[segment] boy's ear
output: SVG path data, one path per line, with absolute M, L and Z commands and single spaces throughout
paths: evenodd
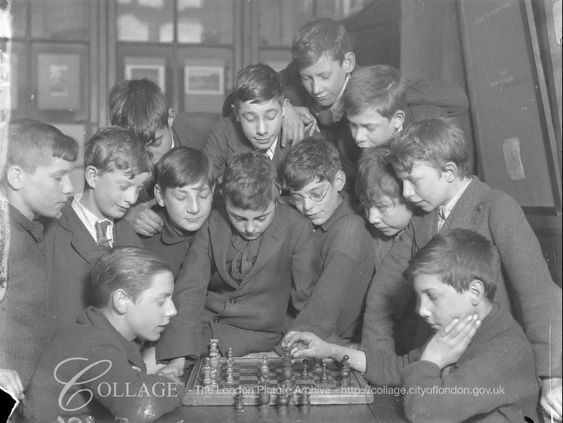
M 338 192 L 342 191 L 345 185 L 346 181 L 346 175 L 344 171 L 343 170 L 339 170 L 335 175 L 334 181 L 333 185 L 337 188 Z
M 168 127 L 171 128 L 172 128 L 173 122 L 175 118 L 176 114 L 176 112 L 173 108 L 169 108 L 168 111 Z
M 90 165 L 85 168 L 85 181 L 89 188 L 94 189 L 96 185 L 98 174 L 98 169 L 94 166 Z
M 398 110 L 394 115 L 392 118 L 394 127 L 396 130 L 400 130 L 402 127 L 404 123 L 405 119 L 405 112 L 402 110 Z
M 478 279 L 474 279 L 470 282 L 469 289 L 469 293 L 472 306 L 477 306 L 484 299 L 485 295 L 485 291 L 484 286 L 482 281 Z
M 346 73 L 351 73 L 354 69 L 356 64 L 355 53 L 353 52 L 349 52 L 345 54 L 344 59 L 342 65 L 343 68 Z
M 458 175 L 458 170 L 457 165 L 453 162 L 447 162 L 444 167 L 442 171 L 446 179 L 446 181 L 450 183 L 453 182 Z
M 111 300 L 113 308 L 120 314 L 124 314 L 127 312 L 131 299 L 123 289 L 118 289 L 113 291 L 111 295 Z
M 240 122 L 239 114 L 238 112 L 238 108 L 234 105 L 236 104 L 231 104 L 231 106 L 230 106 L 234 116 L 237 122 Z
M 163 192 L 159 184 L 155 184 L 154 189 L 154 193 L 157 203 L 160 207 L 164 207 L 163 194 Z
M 6 180 L 10 188 L 15 191 L 18 191 L 22 189 L 25 182 L 26 173 L 21 167 L 16 165 L 13 165 L 8 167 L 6 174 Z

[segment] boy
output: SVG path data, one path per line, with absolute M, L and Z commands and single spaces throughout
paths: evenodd
M 170 108 L 165 95 L 157 85 L 147 79 L 139 80 L 126 80 L 116 83 L 109 93 L 108 105 L 109 109 L 109 118 L 111 125 L 131 130 L 144 143 L 151 154 L 153 163 L 157 162 L 168 150 L 181 145 L 197 149 L 201 149 L 209 135 L 211 129 L 217 118 L 207 113 L 176 113 L 174 109 Z M 156 204 L 151 192 L 147 195 L 141 195 L 140 203 L 134 206 L 126 213 L 125 217 L 140 236 L 151 236 L 160 232 L 164 223 L 160 216 L 152 207 Z
M 290 313 L 293 318 L 303 307 L 310 294 L 318 276 L 318 256 L 314 248 L 313 232 L 310 223 L 296 211 L 279 201 L 280 191 L 273 162 L 259 152 L 249 152 L 234 156 L 226 167 L 222 187 L 225 204 L 223 208 L 213 210 L 209 218 L 196 235 L 177 278 L 174 297 L 179 313 L 156 346 L 157 360 L 172 360 L 167 369 L 178 375 L 182 374 L 186 357 L 198 357 L 207 351 L 207 343 L 210 338 L 217 338 L 223 353 L 231 346 L 234 357 L 256 352 L 272 351 L 286 328 L 286 314 Z
M 85 147 L 84 160 L 85 189 L 63 208 L 61 220 L 51 223 L 46 232 L 47 254 L 53 283 L 51 305 L 58 329 L 74 323 L 79 314 L 89 303 L 89 294 L 86 289 L 88 276 L 92 265 L 103 249 L 118 246 L 142 246 L 142 243 L 128 223 L 120 219 L 137 200 L 139 193 L 150 176 L 150 163 L 148 155 L 144 147 L 131 132 L 120 128 L 105 128 L 99 130 L 89 141 Z
M 399 71 L 391 66 L 383 65 L 378 65 L 358 69 L 353 73 L 343 95 L 343 105 L 351 132 L 353 138 L 357 146 L 361 149 L 371 148 L 387 143 L 398 132 L 402 130 L 406 115 L 406 83 L 401 77 Z
M 155 182 L 154 192 L 157 203 L 164 209 L 160 215 L 164 222 L 162 232 L 143 240 L 145 247 L 164 259 L 171 267 L 175 277 L 189 248 L 195 233 L 203 224 L 209 215 L 211 209 L 214 187 L 208 159 L 204 153 L 192 148 L 180 146 L 175 148 L 164 155 L 155 166 Z
M 174 281 L 169 266 L 148 251 L 134 247 L 112 249 L 104 253 L 94 264 L 91 275 L 93 305 L 84 310 L 77 322 L 56 338 L 43 354 L 33 378 L 24 408 L 24 413 L 27 419 L 34 422 L 70 421 L 73 417 L 79 421 L 118 421 L 145 422 L 152 421 L 179 406 L 182 390 L 181 382 L 163 376 L 147 374 L 142 360 L 137 341 L 156 341 L 166 326 L 177 313 L 172 300 Z
M 503 268 L 503 276 L 499 283 L 497 298 L 501 306 L 508 310 L 512 309 L 523 326 L 534 351 L 537 375 L 542 379 L 542 399 L 548 401 L 561 385 L 561 290 L 552 280 L 534 233 L 516 200 L 505 193 L 491 188 L 469 173 L 469 163 L 462 131 L 446 119 L 430 119 L 413 123 L 392 141 L 390 159 L 398 176 L 403 182 L 403 197 L 426 213 L 409 236 L 414 249 L 424 246 L 437 232 L 458 227 L 474 230 L 490 239 L 498 250 Z M 388 345 L 392 330 L 391 313 L 406 309 L 404 299 L 409 297 L 410 288 L 400 276 L 412 255 L 407 249 L 400 250 L 393 248 L 390 253 L 397 260 L 385 262 L 375 278 L 373 294 L 367 299 L 363 342 Z
M 235 154 L 255 150 L 264 154 L 273 162 L 276 169 L 280 167 L 284 157 L 287 153 L 287 149 L 281 149 L 279 142 L 285 106 L 282 81 L 278 73 L 268 66 L 263 64 L 249 65 L 237 74 L 233 96 L 232 114 L 221 119 L 214 127 L 204 149 L 210 161 L 214 180 L 220 181 L 226 165 Z
M 316 251 L 320 256 L 321 274 L 316 284 L 310 299 L 291 326 L 293 330 L 311 331 L 324 339 L 329 339 L 333 342 L 347 344 L 359 342 L 362 315 L 366 293 L 374 271 L 374 260 L 371 237 L 362 218 L 353 209 L 348 195 L 342 192 L 346 182 L 346 177 L 341 166 L 338 152 L 334 146 L 323 140 L 305 140 L 290 149 L 282 167 L 282 179 L 284 187 L 289 190 L 289 203 L 312 222 L 315 228 L 314 232 Z
M 291 333 L 286 338 L 294 356 L 331 357 L 338 360 L 349 354 L 351 366 L 362 372 L 367 372 L 367 379 L 374 384 L 401 384 L 405 389 L 404 401 L 405 413 L 409 420 L 419 422 L 443 422 L 479 420 L 518 422 L 528 417 L 535 421 L 537 417 L 535 409 L 538 391 L 533 362 L 533 352 L 522 330 L 507 310 L 492 302 L 500 273 L 499 258 L 495 248 L 486 238 L 473 231 L 462 229 L 455 229 L 435 236 L 415 257 L 404 274 L 414 285 L 418 300 L 417 312 L 432 327 L 433 333 L 422 349 L 412 351 L 404 356 L 377 349 L 364 352 L 329 344 L 308 333 Z
M 352 40 L 344 26 L 340 23 L 329 19 L 320 19 L 306 24 L 299 30 L 294 39 L 292 47 L 293 61 L 286 70 L 286 84 L 294 90 L 286 90 L 288 99 L 293 106 L 306 106 L 317 119 L 322 135 L 336 146 L 341 154 L 344 168 L 350 181 L 354 178 L 356 165 L 360 152 L 356 147 L 350 133 L 344 107 L 343 96 L 352 76 L 357 69 Z M 467 97 L 461 88 L 456 85 L 443 81 L 421 81 L 412 85 L 406 92 L 407 104 L 416 108 L 416 114 L 454 115 L 464 112 L 468 106 Z
M 48 311 L 49 285 L 42 226 L 37 219 L 42 216 L 49 218 L 59 218 L 64 204 L 73 191 L 70 174 L 78 155 L 78 144 L 53 126 L 32 120 L 17 120 L 9 123 L 7 133 L 7 162 L 0 180 L 1 192 L 0 201 L 8 201 L 10 244 L 8 256 L 8 276 L 6 294 L 0 305 L 0 385 L 21 399 L 28 385 L 41 353 L 51 339 L 53 331 L 53 320 Z

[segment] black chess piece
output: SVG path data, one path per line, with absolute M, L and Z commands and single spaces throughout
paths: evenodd
M 261 405 L 265 405 L 266 406 L 270 404 L 271 395 L 269 394 L 267 390 L 268 386 L 263 384 L 260 388 L 259 401 Z
M 236 395 L 235 400 L 235 408 L 237 412 L 244 412 L 245 410 L 245 408 L 244 397 L 242 393 L 240 393 Z
M 277 405 L 280 406 L 287 406 L 289 403 L 289 399 L 286 394 L 282 393 L 279 393 L 277 397 Z
M 341 363 L 340 377 L 341 381 L 341 386 L 344 387 L 348 387 L 349 385 L 350 373 L 350 365 L 348 361 L 349 357 L 348 355 L 345 355 L 342 360 Z
M 326 369 L 326 364 L 327 363 L 323 362 L 321 368 L 320 382 L 322 383 L 326 383 L 328 381 L 328 377 Z
M 301 399 L 301 406 L 304 407 L 308 407 L 311 405 L 310 398 L 310 394 L 308 390 L 306 389 L 305 388 L 302 392 Z
M 309 360 L 305 359 L 303 361 L 302 376 L 301 374 L 302 379 L 307 379 L 309 378 L 308 367 L 308 361 Z

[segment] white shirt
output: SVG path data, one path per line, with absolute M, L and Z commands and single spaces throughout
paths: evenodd
M 82 193 L 75 195 L 71 204 L 71 206 L 94 240 L 97 244 L 97 238 L 95 225 L 98 221 L 102 220 L 106 220 L 110 223 L 107 228 L 106 236 L 112 246 L 113 246 L 113 222 L 109 219 L 100 219 L 84 206 L 80 201 L 82 197 Z
M 266 151 L 265 154 L 271 159 L 269 160 L 273 160 L 274 155 L 276 147 L 278 142 L 279 136 L 278 136 L 272 144 Z
M 440 231 L 442 227 L 445 222 L 458 201 L 473 179 L 468 178 L 467 183 L 466 181 L 460 190 L 459 190 L 457 194 L 444 205 L 438 208 L 438 231 Z

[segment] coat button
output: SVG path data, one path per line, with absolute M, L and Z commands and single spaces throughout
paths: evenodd
M 213 322 L 217 324 L 220 323 L 221 319 L 219 317 L 215 316 L 213 319 Z

